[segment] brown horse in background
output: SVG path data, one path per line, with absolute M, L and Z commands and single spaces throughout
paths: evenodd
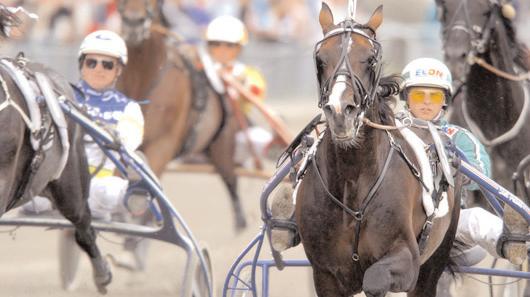
M 153 0 L 119 0 L 118 5 L 122 21 L 122 33 L 127 44 L 129 60 L 117 84 L 119 90 L 130 97 L 138 100 L 147 99 L 151 102 L 143 106 L 145 121 L 145 136 L 141 149 L 145 154 L 153 171 L 160 176 L 168 163 L 176 157 L 190 153 L 205 152 L 220 175 L 229 192 L 235 217 L 235 227 L 239 230 L 247 226 L 237 191 L 237 177 L 235 173 L 234 153 L 237 124 L 224 105 L 224 100 L 210 85 L 205 73 L 196 69 L 198 61 L 196 51 L 180 41 L 169 38 L 167 24 L 161 11 L 161 1 Z M 154 30 L 154 26 L 164 29 L 166 33 Z
M 437 281 L 447 264 L 456 230 L 459 212 L 459 198 L 454 198 L 452 188 L 448 192 L 448 213 L 434 220 L 430 237 L 424 241 L 420 240 L 427 217 L 421 204 L 422 186 L 414 174 L 415 154 L 398 131 L 386 131 L 366 125 L 371 122 L 386 125 L 394 125 L 393 113 L 384 97 L 399 90 L 399 81 L 392 77 L 381 77 L 381 47 L 376 38 L 376 31 L 382 22 L 382 7 L 378 7 L 367 24 L 360 24 L 349 18 L 335 26 L 330 8 L 324 2 L 320 15 L 320 21 L 324 34 L 324 39 L 318 43 L 314 53 L 321 93 L 320 104 L 326 117 L 327 128 L 315 154 L 309 159 L 305 175 L 297 189 L 295 214 L 305 252 L 312 266 L 315 286 L 319 296 L 351 296 L 362 291 L 369 297 L 383 297 L 389 292 L 409 292 L 408 296 L 435 296 Z M 429 133 L 423 129 L 422 139 L 428 139 Z

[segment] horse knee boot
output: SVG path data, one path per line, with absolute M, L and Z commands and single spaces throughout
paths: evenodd
M 510 240 L 510 233 L 517 236 L 526 235 L 528 232 L 528 226 L 526 222 L 522 216 L 509 206 L 505 204 L 504 211 L 504 218 L 505 230 L 508 234 L 506 239 L 498 241 L 498 250 L 500 255 L 507 259 L 513 264 L 517 265 L 521 265 L 527 257 L 527 250 L 525 241 L 516 241 Z
M 289 186 L 283 186 L 275 196 L 271 206 L 272 217 L 273 223 L 271 233 L 271 240 L 272 246 L 276 251 L 281 252 L 296 245 L 300 242 L 296 229 L 297 229 L 293 219 L 295 206 L 293 202 L 293 189 Z

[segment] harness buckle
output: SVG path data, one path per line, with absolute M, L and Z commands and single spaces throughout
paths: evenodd
M 362 221 L 364 216 L 362 211 L 361 211 L 354 212 L 354 216 L 353 214 L 354 219 L 358 221 L 359 222 L 361 222 Z
M 432 229 L 433 221 L 429 219 L 427 219 L 422 228 L 422 232 L 423 231 L 428 229 L 430 232 L 431 227 Z
M 360 259 L 359 255 L 357 254 L 359 253 L 353 253 L 352 255 L 352 259 L 354 262 L 358 262 Z

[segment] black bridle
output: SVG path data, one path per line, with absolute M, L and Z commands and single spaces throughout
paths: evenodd
M 353 100 L 355 108 L 360 108 L 363 112 L 371 106 L 377 94 L 379 84 L 381 77 L 382 64 L 381 62 L 382 52 L 380 43 L 375 38 L 375 32 L 370 28 L 364 25 L 356 23 L 351 18 L 339 23 L 339 27 L 333 29 L 326 33 L 323 39 L 316 43 L 313 55 L 314 61 L 316 66 L 319 86 L 319 100 L 318 105 L 320 109 L 327 101 L 335 81 L 339 75 L 344 75 L 348 77 L 352 88 L 355 87 Z M 372 90 L 367 89 L 358 75 L 354 73 L 351 63 L 348 57 L 349 49 L 353 41 L 352 34 L 357 34 L 367 39 L 373 46 L 374 55 L 368 61 L 371 74 L 371 78 Z M 318 56 L 320 48 L 325 41 L 331 38 L 341 35 L 341 55 L 338 63 L 334 66 L 332 75 L 322 83 L 322 66 Z M 355 88 L 358 92 L 360 97 L 359 100 L 355 100 Z M 374 37 L 370 37 L 364 30 L 370 30 Z
M 468 4 L 468 0 L 461 0 L 461 1 L 450 21 L 448 23 L 443 30 L 443 43 L 448 44 L 449 37 L 456 31 L 462 31 L 469 35 L 469 50 L 467 54 L 465 72 L 463 77 L 467 77 L 470 69 L 470 65 L 474 64 L 473 58 L 482 55 L 489 49 L 489 45 L 491 42 L 491 35 L 501 14 L 501 6 L 497 0 L 489 0 L 490 6 L 489 15 L 482 26 L 473 23 L 471 19 Z M 459 89 L 465 85 L 465 81 L 462 81 L 462 78 L 456 78 L 459 80 L 456 89 Z M 456 19 L 462 13 L 464 17 L 463 19 Z
M 144 6 L 146 10 L 146 14 L 139 18 L 132 18 L 125 13 L 125 7 L 128 0 L 120 0 L 118 4 L 118 11 L 121 17 L 123 24 L 123 29 L 138 35 L 142 36 L 141 40 L 149 38 L 151 25 L 156 16 L 157 12 L 160 10 L 163 5 L 163 0 L 157 0 L 157 4 L 155 8 L 151 5 L 150 0 L 144 0 Z

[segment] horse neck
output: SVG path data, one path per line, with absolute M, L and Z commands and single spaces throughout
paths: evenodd
M 343 148 L 333 143 L 329 131 L 324 139 L 324 151 L 319 157 L 325 158 L 325 161 L 323 177 L 327 182 L 330 191 L 335 194 L 340 198 L 345 198 L 343 202 L 356 209 L 362 201 L 358 201 L 358 199 L 363 199 L 369 191 L 369 188 L 373 183 L 374 178 L 379 174 L 388 152 L 389 147 L 387 137 L 383 131 L 365 127 L 364 130 L 364 139 L 359 148 Z
M 474 114 L 473 118 L 480 127 L 488 127 L 482 131 L 490 139 L 505 132 L 514 125 L 522 109 L 524 94 L 523 90 L 524 84 L 507 80 L 496 75 L 480 66 L 476 64 L 471 67 L 467 80 L 467 84 L 466 103 L 470 114 Z M 514 61 L 514 53 L 507 38 L 505 26 L 501 24 L 496 27 L 495 42 L 495 48 L 492 45 L 484 57 L 486 61 L 498 69 L 506 72 L 513 73 L 516 65 Z
M 123 72 L 117 85 L 120 90 L 126 95 L 131 98 L 138 99 L 145 99 L 153 84 L 154 80 L 158 79 L 157 75 L 159 71 L 166 59 L 167 52 L 166 51 L 165 37 L 157 32 L 152 32 L 149 38 L 144 40 L 139 46 L 127 46 L 128 51 L 129 61 Z

